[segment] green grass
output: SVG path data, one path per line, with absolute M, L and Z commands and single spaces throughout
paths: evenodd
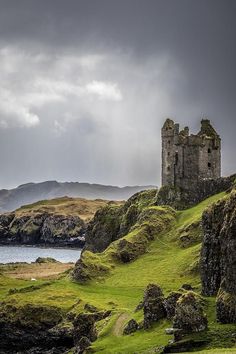
M 207 199 L 195 206 L 186 210 L 177 212 L 177 226 L 183 226 L 195 222 L 200 219 L 203 211 L 206 208 L 211 204 L 218 201 L 220 199 L 221 199 L 227 195 L 226 192 L 222 192 Z
M 225 196 L 224 192 L 204 201 L 197 206 L 187 210 L 177 212 L 176 221 L 171 220 L 168 233 L 162 230 L 148 246 L 147 252 L 134 261 L 127 264 L 116 263 L 112 264 L 109 256 L 103 256 L 104 265 L 109 262 L 109 273 L 98 280 L 95 279 L 84 285 L 72 282 L 68 275 L 51 283 L 52 284 L 31 292 L 8 295 L 8 289 L 13 288 L 19 288 L 33 285 L 31 281 L 13 280 L 0 275 L 0 300 L 22 306 L 29 304 L 55 306 L 64 312 L 72 311 L 79 312 L 83 310 L 84 305 L 88 303 L 95 306 L 99 309 L 109 309 L 113 311 L 110 318 L 98 324 L 99 336 L 92 346 L 95 352 L 107 354 L 130 353 L 158 353 L 159 348 L 167 344 L 171 337 L 166 335 L 164 329 L 172 325 L 165 320 L 156 324 L 148 331 L 140 331 L 128 336 L 121 335 L 124 326 L 130 318 L 134 318 L 140 322 L 142 318 L 142 311 L 134 312 L 134 310 L 142 298 L 144 290 L 149 283 L 156 283 L 160 285 L 166 295 L 171 291 L 177 290 L 185 283 L 189 283 L 194 286 L 196 291 L 200 291 L 200 279 L 198 273 L 189 271 L 190 264 L 194 262 L 199 253 L 200 244 L 196 244 L 186 248 L 181 248 L 177 240 L 179 229 L 200 219 L 203 211 L 210 204 Z M 236 353 L 236 349 L 216 349 L 233 345 L 228 338 L 231 336 L 234 327 L 227 325 L 221 325 L 217 323 L 215 317 L 214 298 L 207 298 L 207 312 L 209 320 L 209 331 L 203 334 L 211 339 L 211 344 L 199 353 Z M 99 261 L 96 254 L 93 259 L 94 264 Z M 119 319 L 124 315 L 123 322 Z

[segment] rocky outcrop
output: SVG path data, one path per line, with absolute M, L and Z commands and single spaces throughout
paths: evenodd
M 128 335 L 137 331 L 139 327 L 138 323 L 133 319 L 131 319 L 127 324 L 124 329 L 123 332 L 123 334 Z
M 76 264 L 72 275 L 74 280 L 83 283 L 93 278 L 100 279 L 104 277 L 118 263 L 128 263 L 134 261 L 140 256 L 147 252 L 151 241 L 158 237 L 163 230 L 169 230 L 173 222 L 175 221 L 176 213 L 172 208 L 168 207 L 149 206 L 145 207 L 139 205 L 139 212 L 137 217 L 136 215 L 136 222 L 129 230 L 128 234 L 122 238 L 113 242 L 107 248 L 103 253 L 94 253 L 85 249 L 82 253 L 80 260 Z M 94 247 L 97 251 L 97 245 L 99 245 L 99 235 L 94 230 L 93 238 L 89 240 L 89 246 Z M 112 236 L 107 233 L 105 238 L 109 244 L 109 237 Z M 119 229 L 123 225 L 120 219 Z M 130 220 L 125 221 L 126 226 Z M 104 245 L 103 240 L 101 245 Z M 86 242 L 87 240 L 87 233 L 86 235 Z
M 80 341 L 83 337 L 87 337 L 87 339 L 91 342 L 95 341 L 97 338 L 97 334 L 94 326 L 97 318 L 96 315 L 92 314 L 85 314 L 83 313 L 78 315 L 75 319 L 73 323 L 74 327 L 74 342 L 76 346 L 78 346 Z
M 74 327 L 73 336 L 74 340 L 74 344 L 76 348 L 75 353 L 80 354 L 84 353 L 85 349 L 89 347 L 93 341 L 94 342 L 97 338 L 97 334 L 95 326 L 95 323 L 104 319 L 108 317 L 111 313 L 110 311 L 103 311 L 105 312 L 100 311 L 102 312 L 85 313 L 81 313 L 75 317 L 74 321 L 73 322 Z
M 218 193 L 229 190 L 233 187 L 234 182 L 236 178 L 236 174 L 228 177 L 223 177 L 216 179 L 204 179 L 193 185 L 193 187 L 189 186 L 185 189 L 179 187 L 169 186 L 164 186 L 157 192 L 155 204 L 157 205 L 169 205 L 178 210 L 186 209 L 192 206 L 197 204 L 207 198 Z
M 99 311 L 92 313 L 81 313 L 76 316 L 73 312 L 66 314 L 58 308 L 53 306 L 40 306 L 29 304 L 21 306 L 9 305 L 2 303 L 0 309 L 0 354 L 30 354 L 63 354 L 75 347 L 77 353 L 82 354 L 87 347 L 97 338 L 95 323 L 108 317 L 112 313 L 109 311 Z
M 76 346 L 74 352 L 73 350 L 73 354 L 81 354 L 85 353 L 87 348 L 90 347 L 90 346 L 92 343 L 89 339 L 88 337 L 84 336 L 80 338 Z
M 51 307 L 28 305 L 21 307 L 16 307 L 13 305 L 6 305 L 2 304 L 0 310 L 0 337 L 1 349 L 3 353 L 11 353 L 11 354 L 20 352 L 23 353 L 44 353 L 48 352 L 55 353 L 57 347 L 57 353 L 62 353 L 73 346 L 73 338 L 72 333 L 68 327 L 66 327 L 62 330 L 59 325 L 62 320 L 62 315 L 60 310 L 55 307 Z
M 84 221 L 79 216 L 59 215 L 55 215 L 48 213 L 29 213 L 28 215 L 15 213 L 8 214 L 4 214 L 0 215 L 0 244 L 3 245 L 15 244 L 32 245 L 68 246 L 81 247 L 84 245 L 84 234 L 86 226 Z
M 217 295 L 216 309 L 217 319 L 220 322 L 225 324 L 230 323 L 236 323 L 236 295 L 234 294 L 229 293 L 224 290 L 224 288 L 223 283 Z
M 72 274 L 73 279 L 83 284 L 84 283 L 94 278 L 99 279 L 99 277 L 106 275 L 109 271 L 110 269 L 109 265 L 107 265 L 100 261 L 99 257 L 96 257 L 96 255 L 88 251 L 82 253 L 81 257 L 76 263 L 73 271 Z
M 201 262 L 200 262 L 202 286 L 202 291 L 204 295 L 217 295 L 217 303 L 216 308 L 218 320 L 224 323 L 236 323 L 236 266 L 235 268 L 236 260 L 236 192 L 234 189 L 229 196 L 221 200 L 206 210 L 203 215 L 203 226 L 204 236 L 201 254 Z
M 97 211 L 92 221 L 88 225 L 86 233 L 86 242 L 84 250 L 88 250 L 94 252 L 101 252 L 105 250 L 110 244 L 112 242 L 121 238 L 128 233 L 137 221 L 144 207 L 150 206 L 154 204 L 154 198 L 156 194 L 156 190 L 147 190 L 134 195 L 122 206 L 113 205 L 109 205 Z
M 178 300 L 176 304 L 175 313 L 173 320 L 173 328 L 180 329 L 182 334 L 186 334 L 194 332 L 198 332 L 206 330 L 207 326 L 207 318 L 203 310 L 203 306 L 201 300 L 198 295 L 191 291 L 189 291 L 181 296 Z
M 166 311 L 164 305 L 164 297 L 163 293 L 161 289 L 158 285 L 154 284 L 149 284 L 146 289 L 145 291 L 143 304 L 144 322 L 144 329 L 146 329 L 150 328 L 153 323 L 158 321 L 161 319 L 166 317 Z
M 119 238 L 120 230 L 120 221 L 122 212 L 122 208 L 118 206 L 110 205 L 112 206 L 107 206 L 97 211 L 92 221 L 88 225 L 86 233 L 86 242 L 84 250 L 88 250 L 94 252 L 101 252 L 107 248 L 109 244 Z
M 182 293 L 180 292 L 171 292 L 168 296 L 168 297 L 164 299 L 164 307 L 166 311 L 167 319 L 172 320 L 175 315 L 175 311 L 177 302 L 182 295 Z

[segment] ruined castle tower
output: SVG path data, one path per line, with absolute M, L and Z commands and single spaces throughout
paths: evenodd
M 199 133 L 195 135 L 189 135 L 189 128 L 185 127 L 181 132 L 179 129 L 179 124 L 175 124 L 173 120 L 167 119 L 162 129 L 162 185 L 168 185 L 177 186 L 186 189 L 192 188 L 199 180 L 206 179 L 215 179 L 221 177 L 221 141 L 220 137 L 212 126 L 209 120 L 205 119 L 201 120 L 201 129 Z

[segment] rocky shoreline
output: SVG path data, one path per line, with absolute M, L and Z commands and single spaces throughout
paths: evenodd
M 77 239 L 77 238 L 74 240 L 71 239 L 58 242 L 50 243 L 25 243 L 17 242 L 9 240 L 5 240 L 0 242 L 0 247 L 8 246 L 11 247 L 25 247 L 29 246 L 30 247 L 41 248 L 45 248 L 45 249 L 49 248 L 62 249 L 69 249 L 82 250 L 85 244 L 85 238 Z
M 79 216 L 59 215 L 55 215 L 48 213 L 22 215 L 18 215 L 17 213 L 0 214 L 0 245 L 25 245 L 51 247 L 64 247 L 83 248 L 85 241 L 84 232 L 85 234 L 86 224 Z

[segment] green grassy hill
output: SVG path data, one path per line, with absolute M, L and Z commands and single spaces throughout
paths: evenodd
M 57 198 L 49 200 L 42 200 L 32 204 L 28 204 L 21 207 L 15 211 L 16 216 L 35 215 L 45 213 L 56 215 L 73 216 L 79 216 L 83 220 L 87 222 L 92 218 L 97 210 L 109 204 L 120 205 L 122 204 L 122 202 L 116 201 L 110 201 L 99 199 L 92 200 L 81 198 L 73 198 L 65 196 L 66 197 Z
M 101 321 L 97 322 L 98 338 L 92 345 L 93 351 L 97 353 L 111 354 L 157 353 L 161 353 L 161 348 L 167 344 L 171 337 L 165 334 L 165 328 L 170 327 L 171 323 L 166 320 L 161 320 L 148 330 L 140 330 L 133 334 L 128 336 L 123 335 L 123 329 L 128 320 L 133 318 L 138 321 L 142 320 L 142 311 L 135 311 L 136 307 L 142 299 L 145 288 L 150 283 L 159 284 L 167 296 L 171 291 L 178 290 L 185 283 L 191 284 L 196 292 L 200 293 L 201 288 L 198 267 L 198 262 L 201 245 L 201 230 L 199 224 L 203 210 L 212 203 L 224 197 L 226 193 L 220 193 L 185 211 L 177 211 L 175 217 L 167 220 L 168 227 L 161 230 L 148 244 L 146 252 L 130 263 L 123 264 L 110 257 L 111 250 L 117 246 L 112 245 L 101 254 L 93 254 L 86 251 L 84 257 L 90 267 L 98 267 L 98 276 L 83 285 L 71 280 L 70 275 L 66 273 L 55 280 L 45 282 L 42 278 L 37 281 L 38 289 L 30 288 L 36 282 L 10 278 L 5 273 L 3 268 L 0 278 L 0 301 L 12 305 L 21 310 L 26 304 L 34 304 L 34 306 L 55 306 L 63 315 L 69 312 L 78 313 L 84 310 L 84 304 L 90 304 L 101 310 L 111 310 L 112 315 Z M 208 331 L 191 335 L 195 339 L 205 339 L 207 344 L 199 353 L 236 353 L 236 347 L 231 348 L 235 343 L 234 332 L 235 334 L 235 325 L 223 325 L 216 322 L 215 315 L 214 297 L 205 298 L 209 327 Z M 104 273 L 99 273 L 101 264 L 109 270 Z M 132 241 L 132 235 L 128 235 L 128 239 Z M 188 243 L 182 241 L 184 235 Z M 8 292 L 13 288 L 17 290 Z

